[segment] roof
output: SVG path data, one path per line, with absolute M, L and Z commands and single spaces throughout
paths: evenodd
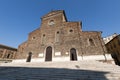
M 106 45 L 113 41 L 114 39 L 118 38 L 120 41 L 120 34 L 119 34 L 116 36 L 111 40 L 107 43 L 106 44 Z
M 17 49 L 12 47 L 1 44 L 0 43 L 0 48 L 4 48 L 13 50 L 17 51 Z

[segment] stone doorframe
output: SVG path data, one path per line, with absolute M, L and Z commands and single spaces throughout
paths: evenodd
M 45 57 L 45 61 L 52 61 L 52 53 L 53 51 L 51 46 L 49 46 L 46 48 Z

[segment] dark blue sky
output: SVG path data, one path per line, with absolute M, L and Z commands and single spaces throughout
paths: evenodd
M 82 21 L 83 25 L 83 31 L 101 31 L 103 32 L 102 36 L 104 37 L 110 35 L 114 33 L 120 33 L 120 0 L 0 0 L 0 44 L 2 44 L 18 48 L 18 45 L 27 40 L 29 32 L 33 31 L 34 30 L 39 27 L 41 22 L 40 17 L 41 17 L 49 12 L 49 11 L 54 10 L 65 10 L 68 21 Z

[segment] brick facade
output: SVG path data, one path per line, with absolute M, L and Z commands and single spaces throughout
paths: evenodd
M 0 44 L 0 59 L 15 59 L 17 51 L 17 50 L 18 49 L 14 48 Z
M 109 54 L 111 54 L 113 59 L 114 59 L 115 64 L 119 65 L 120 67 L 120 34 L 118 35 L 111 40 L 106 44 L 105 45 Z
M 52 61 L 53 58 L 59 57 L 70 57 L 70 60 L 77 60 L 78 56 L 98 55 L 102 55 L 106 52 L 105 48 L 104 43 L 101 37 L 101 32 L 99 31 L 82 31 L 82 22 L 71 22 L 67 21 L 67 19 L 64 11 L 62 10 L 58 10 L 56 11 L 52 11 L 47 14 L 41 18 L 41 24 L 39 28 L 29 33 L 28 40 L 20 45 L 19 46 L 17 54 L 17 58 L 23 58 L 27 59 L 28 57 L 35 58 L 44 58 L 45 61 Z M 48 58 L 50 59 L 45 59 Z

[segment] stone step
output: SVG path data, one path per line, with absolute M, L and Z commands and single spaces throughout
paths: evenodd
M 104 63 L 96 61 L 69 61 L 67 62 L 46 62 L 38 63 L 40 62 L 28 63 L 4 63 L 0 64 L 0 80 L 120 80 L 120 67 L 115 65 Z

